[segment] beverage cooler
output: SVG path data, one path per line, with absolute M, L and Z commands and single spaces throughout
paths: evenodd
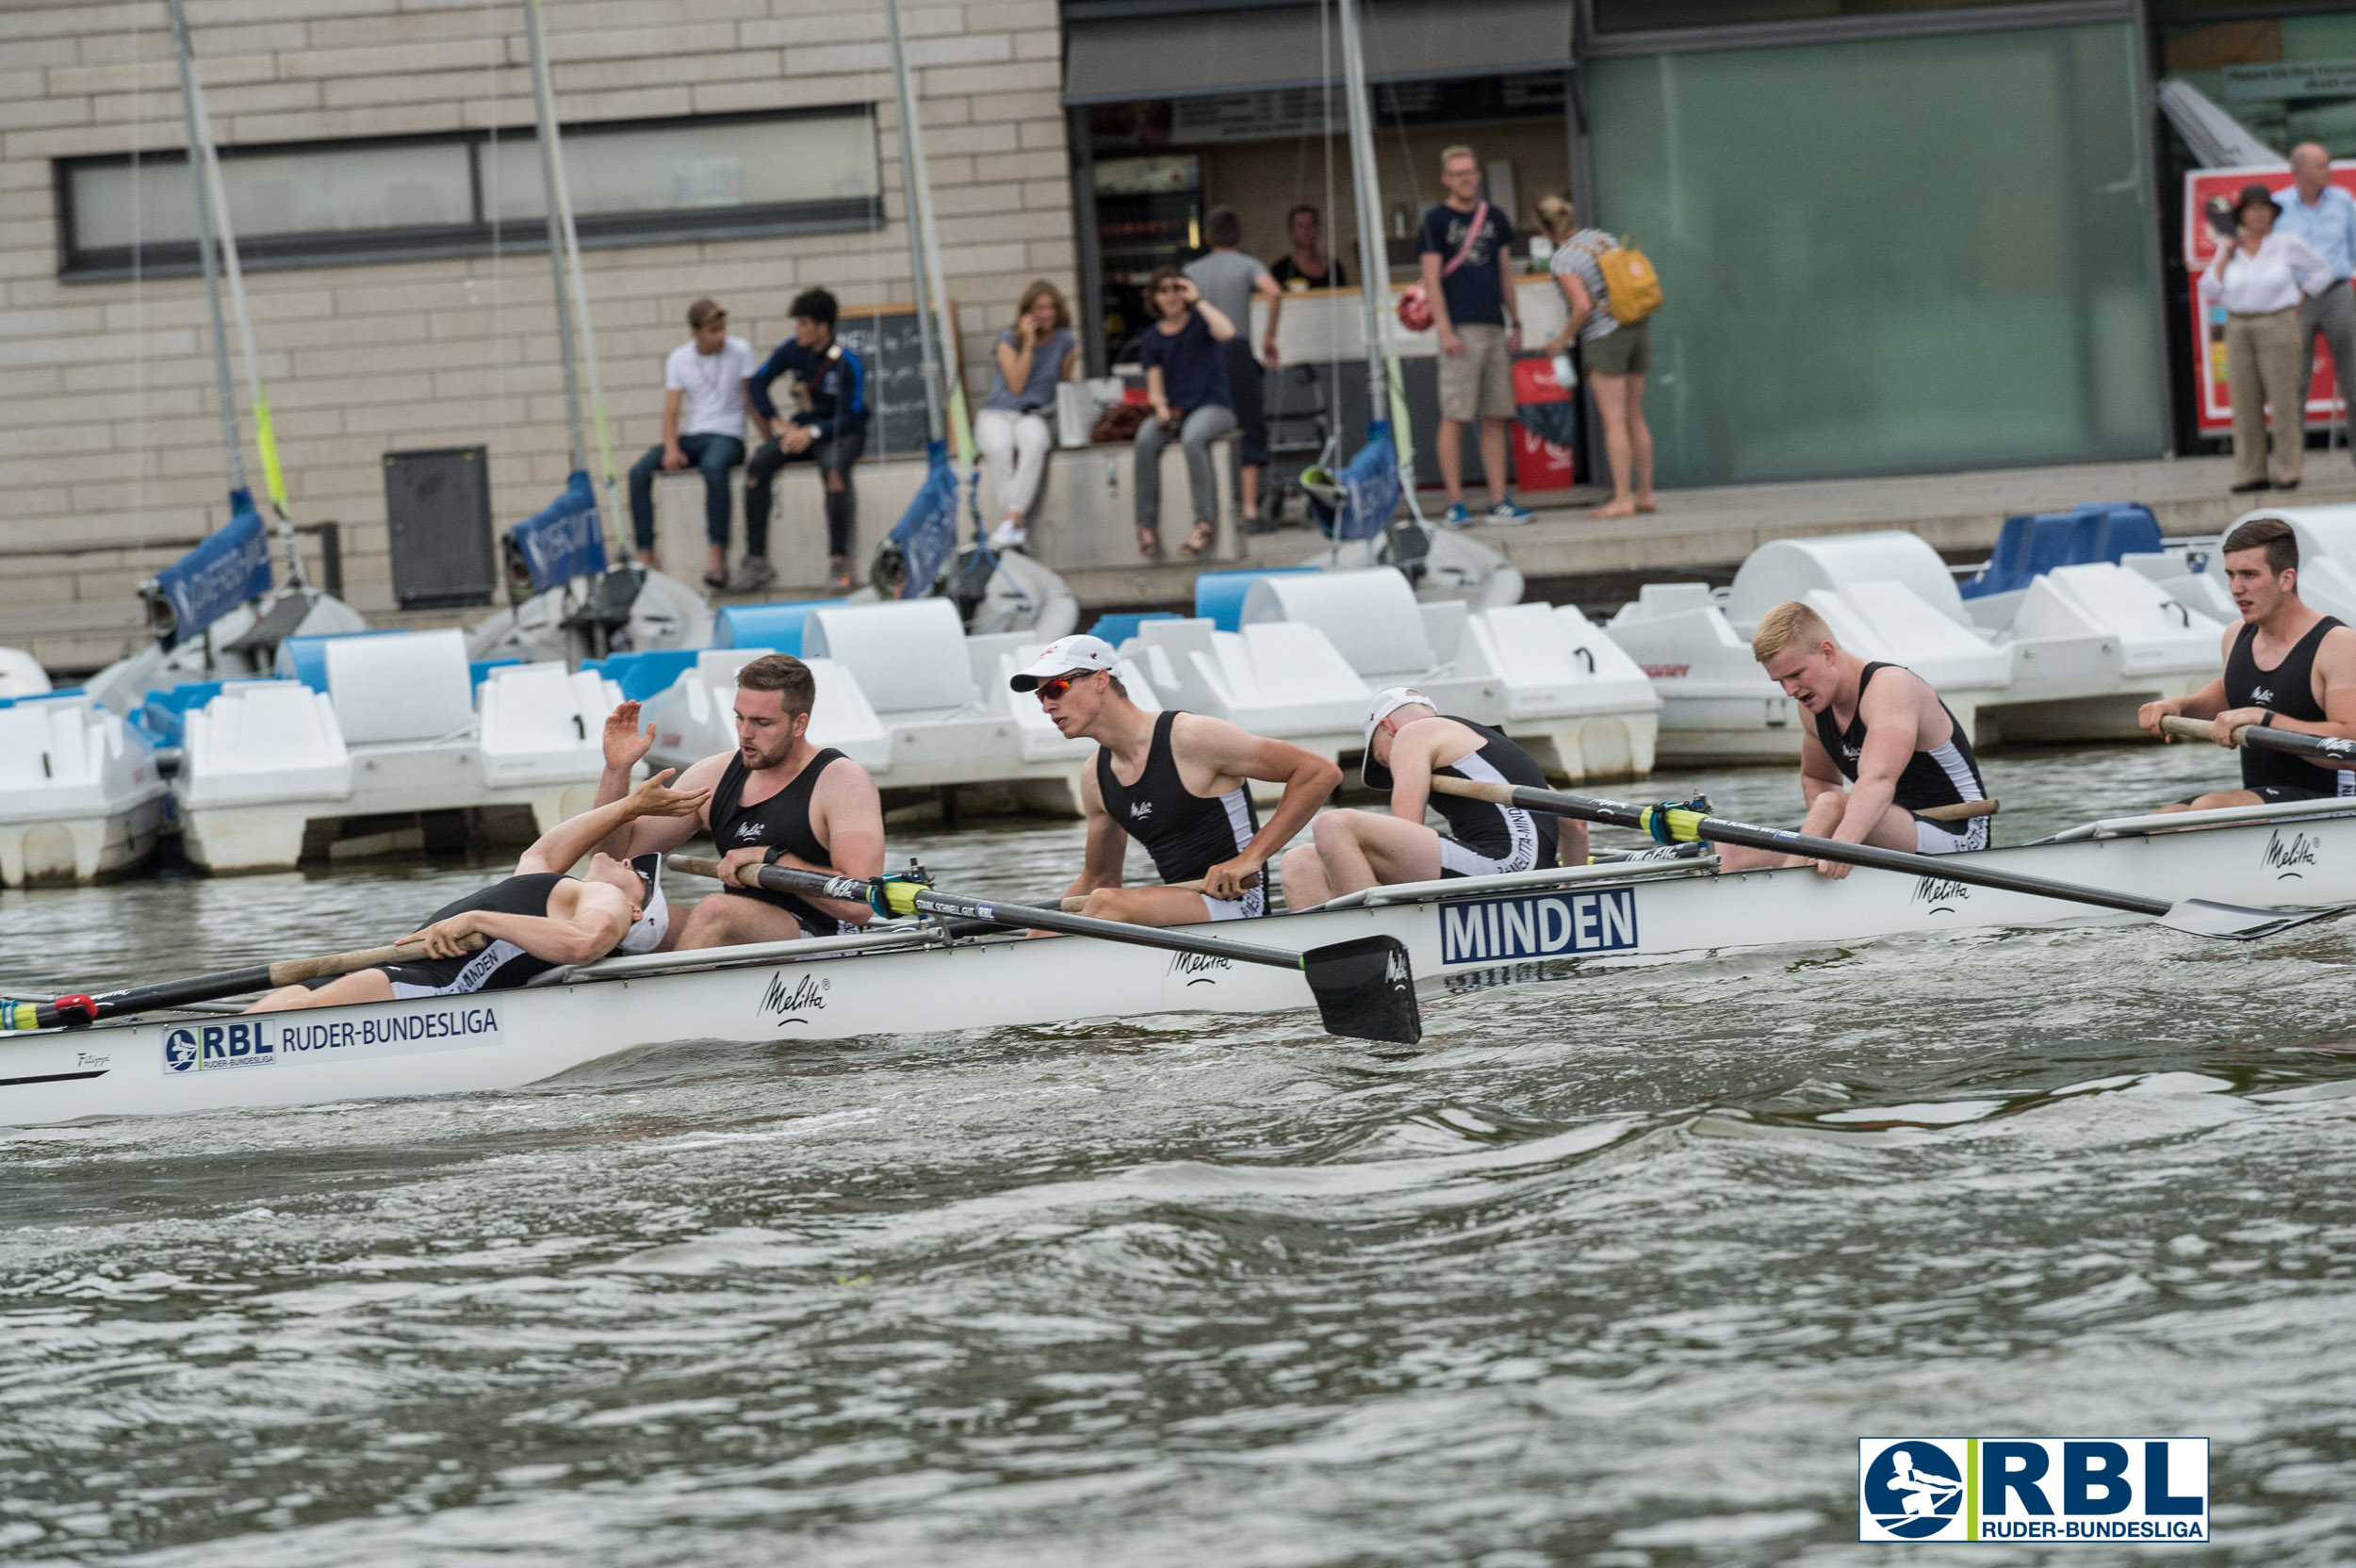
M 1147 303 L 1146 286 L 1156 267 L 1183 263 L 1203 253 L 1203 183 L 1200 158 L 1189 154 L 1101 159 L 1094 167 L 1102 305 L 1107 348 L 1116 364 L 1134 358 L 1134 342 L 1153 319 Z

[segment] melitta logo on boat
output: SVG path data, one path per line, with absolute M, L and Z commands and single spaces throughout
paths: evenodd
M 1442 963 L 1449 965 L 1634 949 L 1638 944 L 1635 888 L 1617 888 L 1462 901 L 1441 905 Z
M 350 1018 L 296 1013 L 173 1027 L 163 1037 L 163 1070 L 167 1075 L 319 1060 L 364 1053 L 372 1055 L 401 1054 L 496 1044 L 501 1038 L 499 1022 L 492 1006 L 475 1004 Z
M 1858 1525 L 1860 1541 L 1972 1541 L 2148 1543 L 2206 1543 L 2209 1537 L 2207 1438 L 1871 1438 L 1859 1440 Z

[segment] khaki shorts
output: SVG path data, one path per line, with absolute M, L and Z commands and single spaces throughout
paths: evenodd
M 1616 375 L 1644 374 L 1650 368 L 1648 321 L 1621 324 L 1609 334 L 1582 345 L 1582 354 L 1589 374 Z
M 1494 324 L 1466 324 L 1456 327 L 1464 350 L 1460 355 L 1439 354 L 1438 391 L 1441 418 L 1459 420 L 1513 417 L 1515 412 L 1505 327 Z

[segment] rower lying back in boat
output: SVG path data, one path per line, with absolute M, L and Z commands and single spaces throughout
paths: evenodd
M 1036 693 L 1044 711 L 1065 737 L 1094 739 L 1101 748 L 1081 777 L 1087 841 L 1085 863 L 1066 897 L 1085 895 L 1082 913 L 1153 927 L 1262 916 L 1268 910 L 1263 868 L 1310 820 L 1341 781 L 1338 766 L 1301 747 L 1255 736 L 1224 720 L 1172 710 L 1150 714 L 1131 702 L 1117 672 L 1116 651 L 1101 638 L 1077 634 L 1048 645 L 1034 664 L 1010 678 L 1014 692 Z M 1129 837 L 1144 844 L 1166 886 L 1122 888 L 1122 864 Z M 1248 783 L 1254 779 L 1284 786 L 1268 824 L 1259 823 Z M 1175 884 L 1199 881 L 1200 890 Z
M 665 853 L 686 842 L 700 825 L 710 831 L 728 873 L 725 890 L 697 902 L 664 948 L 684 950 L 850 934 L 873 918 L 868 905 L 813 895 L 800 896 L 744 887 L 733 878 L 740 866 L 758 862 L 864 879 L 881 875 L 886 844 L 879 792 L 867 770 L 833 748 L 819 749 L 807 739 L 816 690 L 812 672 L 797 658 L 771 653 L 752 660 L 739 670 L 735 707 L 739 748 L 695 762 L 680 777 L 680 790 L 704 792 L 707 803 L 693 815 L 642 818 L 614 832 L 599 847 L 616 858 Z M 609 716 L 604 732 L 605 766 L 597 796 L 601 804 L 628 793 L 631 770 L 652 746 L 654 727 L 638 731 L 639 704 L 625 701 Z
M 1814 720 L 1802 733 L 1802 786 L 1808 808 L 1802 831 L 1815 837 L 1931 855 L 1988 847 L 1988 817 L 1935 821 L 1923 812 L 1988 799 L 1969 738 L 1934 689 L 1904 666 L 1865 661 L 1841 647 L 1824 619 L 1807 604 L 1788 600 L 1763 616 L 1752 643 L 1755 659 Z M 1729 846 L 1721 849 L 1721 860 L 1730 871 L 1803 864 L 1805 858 Z M 1835 879 L 1847 876 L 1849 866 L 1818 859 L 1816 870 Z
M 2331 739 L 2356 740 L 2356 629 L 2306 605 L 2298 594 L 2299 550 L 2295 531 L 2282 519 L 2264 517 L 2243 521 L 2227 535 L 2221 554 L 2227 585 L 2243 621 L 2227 630 L 2222 643 L 2225 671 L 2196 694 L 2143 705 L 2139 716 L 2143 729 L 2170 739 L 2161 721 L 2171 716 L 2212 720 L 2212 739 L 2233 748 L 2235 730 L 2248 725 Z M 2158 809 L 2171 812 L 2356 795 L 2356 771 L 2332 761 L 2246 747 L 2241 751 L 2241 789 L 2206 792 Z
M 1367 787 L 1391 793 L 1389 813 L 1339 809 L 1315 819 L 1312 843 L 1288 849 L 1281 864 L 1288 908 L 1305 909 L 1336 895 L 1385 885 L 1495 874 L 1586 862 L 1587 825 L 1491 802 L 1432 792 L 1434 776 L 1545 789 L 1547 781 L 1541 764 L 1501 732 L 1470 720 L 1441 715 L 1420 691 L 1399 686 L 1377 693 L 1368 709 L 1362 776 Z M 1427 806 L 1448 822 L 1446 836 L 1424 822 Z
M 249 1012 L 272 1012 L 515 988 L 555 967 L 658 950 L 671 921 L 661 888 L 661 857 L 650 854 L 624 861 L 593 848 L 634 821 L 691 820 L 707 803 L 707 792 L 667 789 L 668 769 L 614 802 L 558 824 L 524 852 L 512 876 L 436 909 L 405 941 L 423 940 L 427 956 L 285 987 L 257 1001 Z M 588 862 L 581 877 L 564 874 L 586 855 Z

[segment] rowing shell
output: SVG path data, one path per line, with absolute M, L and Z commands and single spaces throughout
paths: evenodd
M 1290 972 L 1102 942 L 1076 953 L 1077 939 L 951 938 L 936 929 L 906 927 L 845 938 L 607 960 L 521 990 L 241 1017 L 157 1018 L 0 1038 L 0 1125 L 514 1088 L 626 1050 L 688 1039 L 754 1042 L 932 1033 L 1183 1012 L 1276 1013 L 1313 1005 L 1305 981 Z M 1864 870 L 1836 882 L 1806 869 L 1727 874 L 1707 857 L 1546 871 L 1379 889 L 1318 910 L 1252 922 L 1252 940 L 1293 951 L 1378 934 L 1402 940 L 1426 998 L 1572 976 L 1592 963 L 1649 956 L 1862 939 L 1897 932 L 2139 921 L 2032 896 Z M 2356 808 L 2326 802 L 2093 824 L 2042 843 L 1977 853 L 1974 863 L 2144 895 L 2317 907 L 2356 902 Z

